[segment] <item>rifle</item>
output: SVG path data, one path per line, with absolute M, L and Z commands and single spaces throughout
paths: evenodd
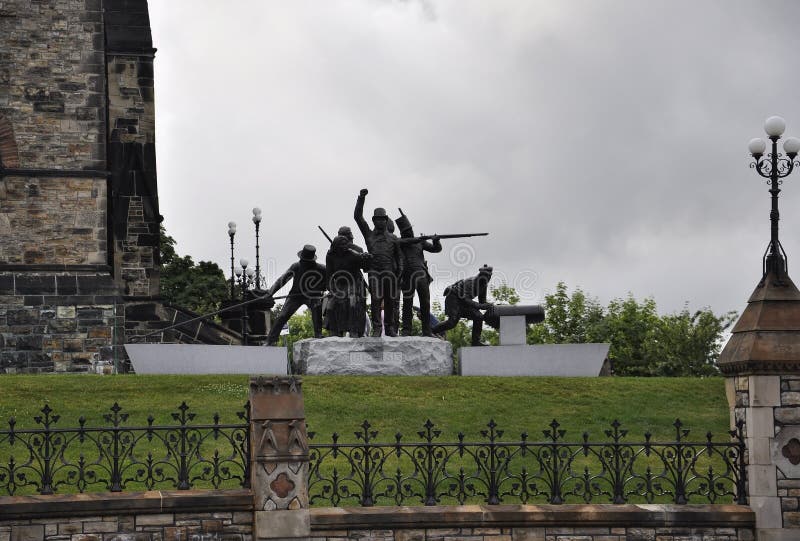
M 319 230 L 320 230 L 329 242 L 330 243 L 332 244 L 333 240 L 331 238 L 319 224 L 318 226 Z
M 403 243 L 409 243 L 420 242 L 430 240 L 437 236 L 440 239 L 463 238 L 482 236 L 488 236 L 489 233 L 467 233 L 465 234 L 451 234 L 429 235 L 423 235 L 415 237 L 403 238 L 402 237 L 398 239 L 398 242 Z

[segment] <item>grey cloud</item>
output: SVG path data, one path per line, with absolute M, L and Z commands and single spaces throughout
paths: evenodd
M 226 222 L 239 221 L 242 250 L 252 259 L 253 234 L 246 225 L 253 205 L 265 209 L 262 243 L 272 278 L 290 264 L 297 249 L 308 241 L 325 247 L 316 223 L 331 229 L 352 222 L 352 207 L 360 187 L 371 188 L 367 206 L 403 207 L 420 232 L 491 231 L 491 236 L 472 243 L 476 266 L 488 261 L 508 277 L 537 275 L 536 284 L 528 285 L 538 299 L 561 279 L 605 300 L 631 292 L 640 297 L 654 295 L 662 310 L 680 309 L 685 301 L 723 311 L 741 308 L 758 278 L 759 258 L 768 238 L 768 189 L 748 167 L 747 140 L 762 134 L 762 120 L 773 113 L 786 117 L 790 133 L 800 134 L 795 52 L 800 40 L 794 26 L 800 7 L 794 3 L 623 1 L 567 2 L 495 1 L 363 2 L 149 1 L 156 47 L 157 129 L 161 210 L 181 252 L 228 266 Z M 790 178 L 781 196 L 783 242 L 790 256 L 800 253 L 800 187 Z M 452 263 L 447 249 L 429 260 L 453 274 L 467 270 Z

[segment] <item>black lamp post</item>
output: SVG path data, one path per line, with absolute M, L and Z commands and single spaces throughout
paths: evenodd
M 783 145 L 786 156 L 778 152 L 778 143 L 785 130 L 785 120 L 778 116 L 772 116 L 765 121 L 764 129 L 771 142 L 771 152 L 764 157 L 764 153 L 767 149 L 767 142 L 760 138 L 752 139 L 749 143 L 748 148 L 755 161 L 749 166 L 755 169 L 759 175 L 767 179 L 772 197 L 772 204 L 770 216 L 771 224 L 771 235 L 770 242 L 765 252 L 762 263 L 762 277 L 773 272 L 778 280 L 787 272 L 787 257 L 779 239 L 779 221 L 778 196 L 782 179 L 791 174 L 796 164 L 800 166 L 794 161 L 800 151 L 800 139 L 793 137 L 786 138 Z
M 241 267 L 237 267 L 234 271 L 236 278 L 241 290 L 242 301 L 246 301 L 247 292 L 254 283 L 256 274 L 253 268 L 248 268 L 249 262 L 245 259 L 241 259 L 240 262 Z M 242 345 L 248 345 L 248 323 L 249 317 L 247 304 L 243 304 L 242 309 L 241 323 L 242 329 Z
M 257 207 L 252 209 L 253 215 L 252 220 L 255 226 L 256 246 L 256 254 L 255 277 L 255 289 L 260 289 L 261 285 L 260 259 L 259 256 L 259 229 L 262 218 L 261 213 L 261 209 Z
M 232 221 L 228 223 L 228 232 L 230 240 L 231 260 L 231 267 L 230 290 L 230 297 L 232 301 L 235 297 L 235 291 L 234 258 L 234 239 L 236 232 L 236 223 Z

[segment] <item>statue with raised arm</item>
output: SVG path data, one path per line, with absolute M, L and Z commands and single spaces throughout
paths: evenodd
M 492 267 L 485 265 L 479 269 L 478 275 L 458 281 L 445 289 L 445 314 L 447 319 L 432 329 L 433 334 L 441 334 L 455 327 L 460 318 L 470 318 L 473 324 L 472 330 L 471 345 L 476 346 L 484 345 L 480 341 L 483 322 L 489 318 L 491 314 L 483 314 L 481 310 L 490 311 L 494 305 L 487 301 L 487 288 L 492 275 Z
M 432 336 L 430 313 L 430 296 L 429 285 L 432 280 L 424 256 L 424 252 L 438 253 L 442 251 L 442 246 L 438 236 L 433 235 L 432 240 L 411 241 L 414 237 L 413 228 L 407 216 L 400 210 L 401 216 L 395 220 L 401 235 L 399 244 L 404 261 L 404 269 L 401 280 L 403 302 L 402 307 L 402 326 L 401 335 L 406 336 L 412 335 L 413 301 L 415 291 L 419 300 L 419 309 L 423 336 Z
M 291 265 L 289 269 L 267 290 L 267 295 L 271 297 L 291 280 L 292 285 L 279 314 L 276 318 L 266 340 L 268 345 L 276 345 L 281 330 L 288 320 L 304 303 L 311 312 L 315 338 L 322 338 L 322 310 L 321 303 L 326 287 L 326 267 L 317 263 L 316 248 L 312 245 L 305 245 L 302 250 L 298 253 L 299 261 Z
M 332 239 L 330 248 L 326 257 L 326 265 L 328 285 L 330 296 L 326 312 L 326 328 L 335 336 L 343 336 L 347 331 L 351 337 L 362 337 L 365 331 L 366 321 L 366 290 L 361 269 L 367 266 L 371 256 L 352 243 L 352 233 L 348 237 L 349 228 L 344 228 L 339 229 L 339 234 Z
M 368 253 L 372 256 L 368 272 L 370 293 L 370 302 L 373 337 L 381 336 L 382 328 L 384 336 L 397 336 L 397 321 L 395 321 L 395 307 L 399 299 L 399 278 L 403 271 L 403 261 L 396 239 L 387 229 L 388 217 L 384 208 L 375 208 L 372 219 L 374 228 L 370 228 L 363 216 L 363 210 L 368 189 L 361 189 L 354 212 L 354 218 L 364 238 Z M 383 309 L 383 323 L 381 319 L 381 309 Z

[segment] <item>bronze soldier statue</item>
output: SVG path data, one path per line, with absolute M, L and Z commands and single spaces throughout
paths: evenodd
M 267 294 L 270 298 L 290 280 L 292 280 L 292 285 L 289 293 L 279 314 L 275 320 L 267 338 L 267 345 L 276 345 L 282 328 L 293 314 L 304 304 L 311 310 L 315 338 L 322 338 L 322 325 L 321 302 L 326 286 L 326 267 L 316 262 L 316 248 L 312 245 L 305 245 L 302 250 L 298 253 L 299 261 L 291 265 L 289 269 L 267 290 Z
M 388 217 L 384 208 L 375 208 L 372 220 L 375 228 L 371 230 L 363 216 L 363 209 L 368 189 L 362 189 L 359 194 L 354 212 L 354 217 L 365 240 L 367 250 L 372 256 L 368 273 L 369 279 L 371 316 L 372 324 L 372 336 L 376 337 L 381 336 L 381 328 L 386 336 L 397 336 L 397 322 L 394 317 L 396 304 L 399 300 L 399 277 L 403 271 L 403 261 L 395 237 L 387 231 Z M 383 323 L 381 323 L 381 308 L 383 308 Z
M 402 308 L 402 326 L 401 335 L 406 336 L 412 335 L 413 304 L 414 292 L 418 295 L 420 316 L 423 336 L 432 336 L 430 313 L 430 296 L 429 285 L 432 280 L 428 271 L 423 252 L 437 253 L 442 251 L 442 246 L 438 236 L 434 235 L 431 240 L 415 239 L 412 225 L 400 208 L 401 216 L 396 220 L 401 236 L 399 243 L 404 260 L 404 269 L 401 281 L 403 301 Z
M 473 324 L 471 342 L 473 346 L 484 345 L 480 342 L 483 321 L 487 318 L 480 310 L 491 310 L 494 304 L 487 302 L 487 288 L 493 271 L 492 267 L 485 265 L 480 268 L 477 276 L 461 280 L 445 289 L 445 312 L 447 319 L 432 329 L 433 334 L 441 334 L 454 327 L 462 317 L 471 319 Z M 473 300 L 477 297 L 478 301 Z
M 326 264 L 328 287 L 330 294 L 330 300 L 327 307 L 326 328 L 335 336 L 344 336 L 345 332 L 349 332 L 351 337 L 361 337 L 365 334 L 366 320 L 366 290 L 361 271 L 368 263 L 371 256 L 352 243 L 352 232 L 348 238 L 349 228 L 339 228 L 339 234 L 332 240 L 331 245 L 326 257 Z

